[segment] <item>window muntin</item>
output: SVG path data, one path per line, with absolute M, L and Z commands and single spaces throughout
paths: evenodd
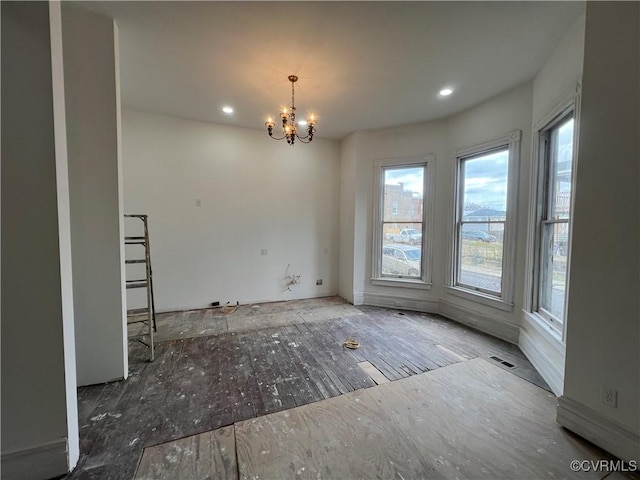
M 534 310 L 560 330 L 564 320 L 566 305 L 566 294 L 568 270 L 569 241 L 573 163 L 574 125 L 573 111 L 553 123 L 541 132 L 541 169 L 543 181 L 540 187 L 541 203 L 542 207 L 539 217 L 537 255 L 537 297 L 534 303 Z
M 503 290 L 502 285 L 504 266 L 504 245 L 507 210 L 509 167 L 509 146 L 503 146 L 494 149 L 459 158 L 458 170 L 458 206 L 456 230 L 455 286 L 501 297 Z

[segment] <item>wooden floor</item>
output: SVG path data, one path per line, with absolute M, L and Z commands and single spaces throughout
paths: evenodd
M 236 423 L 234 427 L 228 427 L 145 449 L 136 480 L 169 479 L 287 479 L 302 478 L 325 479 L 449 479 L 453 478 L 508 479 L 568 478 L 599 479 L 605 475 L 597 472 L 573 473 L 569 466 L 572 459 L 595 460 L 603 459 L 601 451 L 566 432 L 555 424 L 555 396 L 509 373 L 484 359 L 477 358 L 410 378 L 261 417 Z
M 335 298 L 304 302 L 292 302 L 240 309 L 226 316 L 226 331 L 199 337 L 203 324 L 199 322 L 190 331 L 188 319 L 175 320 L 184 324 L 173 333 L 180 338 L 157 343 L 155 363 L 147 363 L 144 346 L 130 343 L 130 377 L 125 381 L 79 388 L 81 457 L 77 467 L 68 478 L 131 479 L 135 473 L 143 448 L 206 432 L 271 413 L 284 411 L 377 385 L 372 377 L 383 383 L 383 378 L 369 375 L 359 364 L 376 370 L 393 386 L 397 380 L 480 357 L 485 359 L 510 377 L 518 376 L 544 388 L 548 387 L 516 347 L 438 316 L 368 307 L 355 308 Z M 357 336 L 362 346 L 355 351 L 343 347 L 344 339 Z M 209 444 L 220 439 L 211 436 Z M 244 324 L 245 331 L 234 330 Z

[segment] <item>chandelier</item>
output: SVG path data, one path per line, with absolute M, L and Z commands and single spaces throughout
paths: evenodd
M 270 116 L 265 123 L 269 136 L 275 140 L 281 140 L 285 139 L 289 145 L 294 145 L 296 138 L 303 143 L 310 143 L 313 139 L 317 120 L 313 114 L 309 115 L 306 122 L 301 121 L 296 124 L 296 110 L 294 96 L 294 85 L 298 78 L 296 75 L 289 75 L 288 79 L 291 83 L 291 107 L 284 107 L 280 115 L 282 123 L 283 136 L 278 138 L 273 136 L 273 129 L 275 126 L 275 122 Z M 299 133 L 301 129 L 306 124 L 306 135 L 302 136 Z

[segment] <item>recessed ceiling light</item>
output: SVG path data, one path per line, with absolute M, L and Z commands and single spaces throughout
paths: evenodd
M 224 106 L 222 109 L 223 112 L 227 114 L 230 114 L 234 112 L 234 109 L 232 107 L 228 106 Z
M 452 94 L 453 93 L 453 89 L 449 88 L 444 88 L 438 93 L 442 96 L 448 96 Z
M 303 126 L 305 126 L 309 123 L 305 120 L 299 120 L 298 123 L 298 125 Z

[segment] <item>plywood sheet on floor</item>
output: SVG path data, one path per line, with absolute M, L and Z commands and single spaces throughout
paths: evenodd
M 573 473 L 568 466 L 572 459 L 602 459 L 602 451 L 578 441 L 555 423 L 555 396 L 482 359 L 473 359 L 413 377 L 297 408 L 237 423 L 235 427 L 240 478 L 405 478 L 600 478 L 597 473 Z
M 212 431 L 151 447 L 145 448 L 134 480 L 167 480 L 184 479 L 195 480 L 226 479 L 231 480 L 237 478 L 237 473 L 234 430 L 233 425 Z M 211 476 L 214 471 L 216 476 Z

